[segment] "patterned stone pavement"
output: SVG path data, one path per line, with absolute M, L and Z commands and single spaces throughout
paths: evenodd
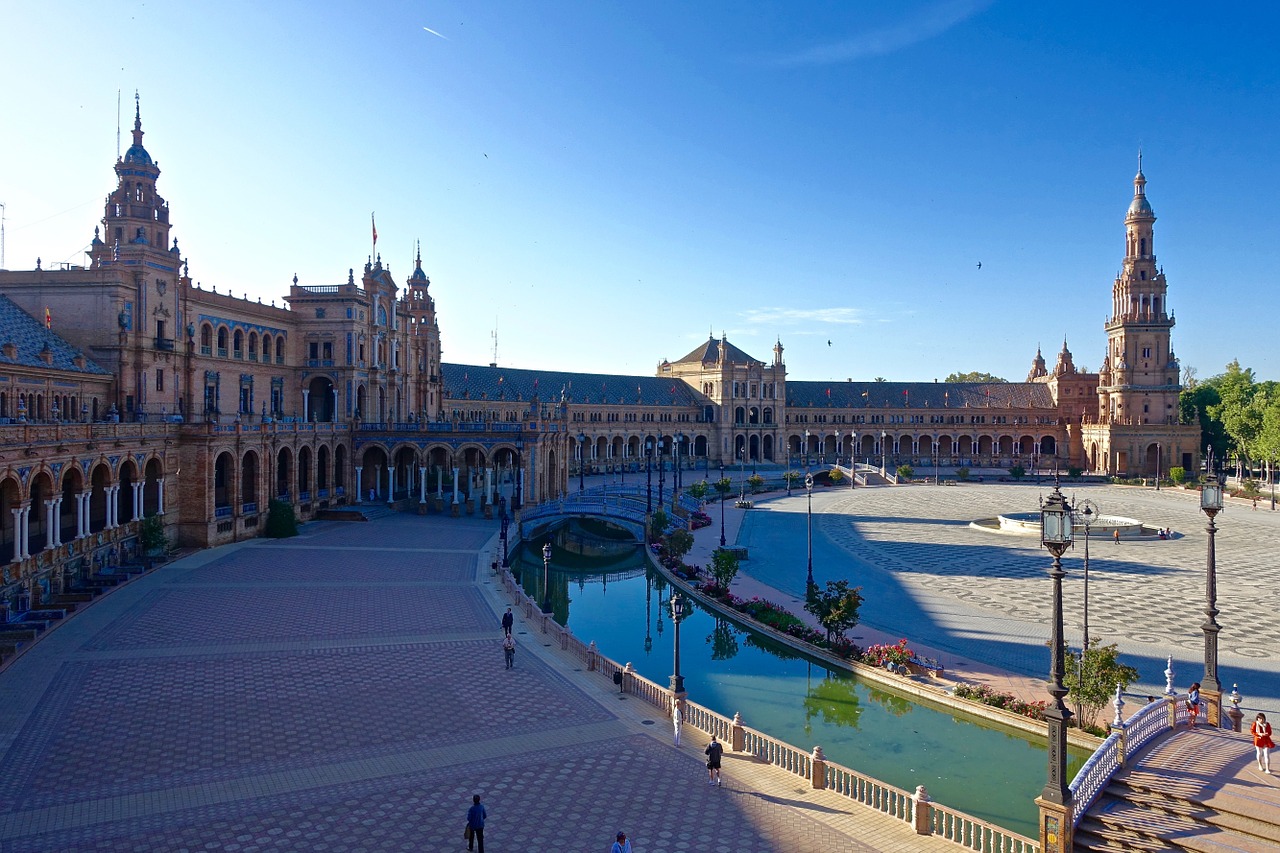
M 814 493 L 814 570 L 817 581 L 849 577 L 868 596 L 862 618 L 866 625 L 1012 671 L 1044 678 L 1052 600 L 1045 572 L 1051 560 L 1035 539 L 973 530 L 968 522 L 1010 511 L 1034 511 L 1051 484 L 983 484 L 952 487 L 917 485 L 891 488 L 825 489 Z M 1118 644 L 1127 661 L 1139 667 L 1141 682 L 1130 691 L 1151 694 L 1163 690 L 1166 658 L 1173 655 L 1176 685 L 1182 689 L 1203 675 L 1206 523 L 1195 492 L 1103 486 L 1063 489 L 1070 496 L 1095 500 L 1104 515 L 1129 517 L 1175 530 L 1173 540 L 1113 540 L 1095 536 L 1090 541 L 1089 634 Z M 1219 675 L 1226 691 L 1238 682 L 1247 709 L 1280 714 L 1280 675 L 1272 663 L 1280 657 L 1280 568 L 1274 553 L 1280 538 L 1280 513 L 1233 501 L 1219 517 L 1216 540 L 1219 620 Z M 744 518 L 736 543 L 751 548 L 744 572 L 792 596 L 803 595 L 804 573 L 805 502 L 800 497 L 762 502 Z M 1068 642 L 1079 647 L 1083 612 L 1083 542 L 1065 555 L 1064 603 Z
M 398 516 L 367 524 L 312 524 L 296 540 L 259 540 L 196 554 L 118 589 L 68 620 L 0 673 L 0 851 L 441 851 L 465 849 L 460 833 L 472 792 L 482 793 L 490 813 L 486 840 L 490 851 L 605 851 L 619 826 L 633 836 L 635 853 L 954 849 L 935 839 L 920 839 L 903 825 L 751 760 L 726 756 L 726 787 L 708 788 L 696 732 L 677 751 L 657 710 L 631 697 L 621 697 L 517 621 L 517 667 L 505 672 L 498 640 L 502 602 L 486 567 L 497 525 L 479 520 Z

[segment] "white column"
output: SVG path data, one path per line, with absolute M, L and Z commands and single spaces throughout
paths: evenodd
M 143 493 L 144 483 L 140 482 L 136 482 L 132 484 L 133 490 L 133 517 L 136 521 L 143 517 Z
M 382 466 L 378 465 L 375 465 L 374 491 L 374 498 L 375 500 L 381 497 L 381 474 Z
M 485 470 L 486 480 L 485 494 L 486 500 L 491 505 L 494 501 L 494 468 L 491 466 Z
M 338 422 L 338 407 L 339 393 L 335 384 L 332 391 L 333 395 L 332 422 Z
M 426 485 L 426 471 L 425 467 L 420 466 L 418 468 L 419 478 L 420 503 L 425 503 Z
M 158 515 L 165 515 L 165 479 L 161 477 L 157 480 L 158 486 Z
M 387 502 L 391 504 L 394 500 L 395 484 L 395 467 L 388 467 L 388 487 Z
M 46 548 L 55 548 L 61 544 L 60 535 L 60 508 L 61 498 L 46 501 L 46 521 L 47 537 Z
M 437 487 L 436 494 L 437 498 L 442 498 L 443 493 L 442 486 L 443 467 L 442 466 L 437 469 Z
M 302 389 L 303 406 L 302 409 L 303 420 L 307 422 L 311 420 L 308 408 L 309 398 L 309 389 Z
M 355 503 L 362 503 L 362 466 L 355 466 Z
M 14 560 L 19 560 L 23 558 L 22 549 L 22 509 L 19 507 L 10 509 L 14 520 L 14 552 L 13 556 Z
M 459 469 L 455 466 L 452 470 L 453 474 L 453 488 L 452 503 L 456 505 L 459 501 L 458 483 L 459 475 Z
M 31 507 L 29 504 L 21 508 L 20 524 L 21 530 L 19 535 L 20 551 L 21 558 L 25 558 L 30 557 L 29 542 L 29 515 Z
M 105 511 L 104 530 L 108 530 L 114 528 L 113 511 L 114 497 L 116 486 L 104 486 L 105 506 Z
M 76 504 L 76 539 L 87 535 L 87 494 L 83 492 L 75 494 Z

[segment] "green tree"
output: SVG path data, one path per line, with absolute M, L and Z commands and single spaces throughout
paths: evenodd
M 860 587 L 850 588 L 848 580 L 827 581 L 825 589 L 819 587 L 815 584 L 808 590 L 805 610 L 813 615 L 826 632 L 829 643 L 858 623 L 859 609 L 864 600 L 860 592 Z
M 836 484 L 841 483 L 845 476 L 839 468 L 832 468 L 828 473 L 828 478 L 831 483 Z
M 960 467 L 956 469 L 956 476 L 959 481 L 967 481 L 969 478 L 971 473 L 969 467 Z
M 764 478 L 757 474 L 753 474 L 748 478 L 747 482 L 750 488 L 753 493 L 757 492 L 764 486 Z
M 703 501 L 709 493 L 711 489 L 710 484 L 705 479 L 696 482 L 687 488 L 690 495 L 699 501 Z
M 914 470 L 912 466 L 906 464 L 902 464 L 896 470 L 896 475 L 901 480 L 910 481 L 914 475 Z
M 1025 468 L 1021 465 L 1013 465 L 1009 470 L 1010 476 L 1016 480 L 1020 480 L 1025 476 L 1026 472 Z
M 1178 466 L 1173 466 L 1169 468 L 1168 473 L 1169 479 L 1175 484 L 1180 485 L 1184 483 L 1186 478 L 1186 473 L 1185 468 Z
M 800 472 L 794 471 L 787 471 L 783 476 L 785 480 L 792 484 L 794 486 L 798 480 L 802 480 L 804 475 Z
M 730 621 L 720 616 L 716 616 L 713 632 L 705 639 L 712 649 L 711 660 L 729 660 L 736 656 L 739 650 L 737 639 L 737 630 Z
M 657 541 L 662 539 L 669 520 L 667 513 L 661 507 L 653 512 L 650 518 L 649 531 L 650 541 Z
M 1137 670 L 1119 662 L 1119 652 L 1116 644 L 1101 646 L 1099 638 L 1093 637 L 1081 658 L 1071 654 L 1065 654 L 1065 666 L 1064 683 L 1068 690 L 1068 695 L 1076 708 L 1077 722 L 1082 728 L 1095 726 L 1098 712 L 1109 702 L 1113 700 L 1117 684 L 1124 690 L 1139 677 Z
M 694 536 L 686 529 L 681 528 L 671 532 L 665 539 L 665 550 L 681 563 L 694 544 Z
M 264 529 L 264 536 L 271 538 L 287 538 L 298 535 L 298 527 L 297 518 L 291 504 L 277 499 L 271 499 L 269 503 L 268 515 Z
M 732 487 L 732 481 L 727 477 L 723 477 L 712 484 L 714 488 L 719 495 L 721 501 L 723 502 L 724 498 L 730 491 Z
M 163 520 L 155 513 L 141 520 L 138 530 L 139 543 L 142 551 L 144 565 L 149 570 L 152 566 L 153 558 L 164 553 L 168 549 L 169 541 L 165 533 Z
M 969 372 L 954 372 L 947 376 L 944 381 L 950 383 L 1007 383 L 1007 380 L 993 375 L 989 373 L 977 371 Z
M 726 549 L 717 549 L 712 556 L 711 572 L 716 581 L 716 585 L 722 590 L 727 591 L 739 570 L 739 560 L 736 554 Z

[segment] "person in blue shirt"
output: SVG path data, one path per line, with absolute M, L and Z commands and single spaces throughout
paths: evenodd
M 472 831 L 472 838 L 468 839 L 468 850 L 473 850 L 473 842 L 478 842 L 478 853 L 484 853 L 484 826 L 487 815 L 485 807 L 481 803 L 481 796 L 477 793 L 473 798 L 473 804 L 467 812 L 467 825 Z

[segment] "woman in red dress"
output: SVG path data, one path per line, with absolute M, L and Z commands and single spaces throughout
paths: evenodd
M 1271 724 L 1267 722 L 1265 714 L 1259 712 L 1251 727 L 1251 732 L 1253 737 L 1256 750 L 1259 769 L 1268 774 L 1272 773 L 1269 766 L 1269 754 L 1274 745 L 1272 738 L 1272 729 Z

